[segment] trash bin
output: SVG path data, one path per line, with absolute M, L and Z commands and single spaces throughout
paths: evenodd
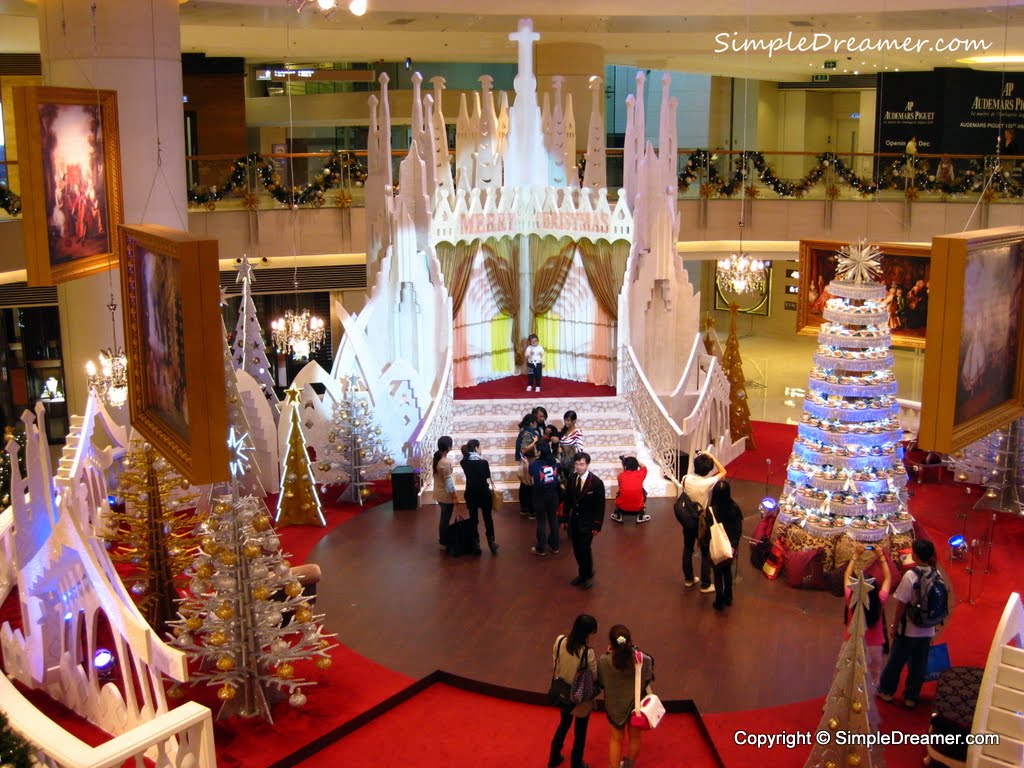
M 395 467 L 391 473 L 392 503 L 394 510 L 416 510 L 419 506 L 419 492 L 420 488 L 419 475 L 419 470 L 411 466 L 403 465 Z

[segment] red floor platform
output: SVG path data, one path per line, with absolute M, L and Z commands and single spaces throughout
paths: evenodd
M 527 378 L 524 374 L 483 383 L 472 387 L 455 388 L 454 393 L 455 400 L 528 399 L 537 397 L 536 392 L 526 392 Z M 579 397 L 613 397 L 617 394 L 614 387 L 554 378 L 544 376 L 541 394 L 546 398 Z

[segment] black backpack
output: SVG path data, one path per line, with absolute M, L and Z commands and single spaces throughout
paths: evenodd
M 937 568 L 932 567 L 927 569 L 915 567 L 914 571 L 918 576 L 914 588 L 912 597 L 905 610 L 906 617 L 913 625 L 924 628 L 934 627 L 944 622 L 949 613 L 948 606 L 948 588 Z
M 689 528 L 693 529 L 698 527 L 700 518 L 704 511 L 703 506 L 689 497 L 684 488 L 674 504 L 674 513 L 677 520 L 684 528 Z

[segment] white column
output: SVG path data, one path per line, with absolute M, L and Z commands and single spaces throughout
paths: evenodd
M 519 301 L 519 321 L 518 343 L 527 338 L 531 332 L 531 316 L 532 280 L 530 265 L 530 237 L 526 235 L 519 235 L 519 258 L 518 263 L 520 292 Z
M 117 90 L 125 224 L 153 223 L 187 230 L 181 64 L 178 0 L 121 0 L 94 4 L 59 0 L 39 0 L 40 43 L 45 85 Z M 71 414 L 83 412 L 87 391 L 84 364 L 102 348 L 114 345 L 108 311 L 111 284 L 118 307 L 116 318 L 118 344 L 124 346 L 118 271 L 106 273 L 62 284 L 58 289 L 66 393 Z

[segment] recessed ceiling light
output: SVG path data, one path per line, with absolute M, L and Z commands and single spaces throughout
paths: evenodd
M 859 70 L 854 70 L 853 74 L 855 75 L 859 75 Z

